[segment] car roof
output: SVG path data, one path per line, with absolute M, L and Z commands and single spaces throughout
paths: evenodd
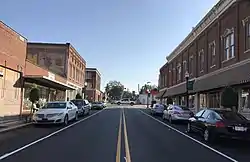
M 229 112 L 233 111 L 229 108 L 205 108 L 202 110 L 209 110 L 221 113 L 224 112 Z
M 46 102 L 49 103 L 67 103 L 69 101 L 49 101 L 51 102 Z

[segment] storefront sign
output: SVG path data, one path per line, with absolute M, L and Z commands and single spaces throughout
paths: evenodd
M 48 72 L 48 78 L 52 80 L 55 80 L 55 74 L 54 74 L 50 72 Z

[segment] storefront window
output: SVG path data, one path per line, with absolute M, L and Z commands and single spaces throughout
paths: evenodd
M 195 106 L 194 101 L 195 103 L 195 95 L 189 95 L 189 108 L 193 108 Z
M 207 94 L 200 94 L 200 108 L 204 107 L 208 107 L 207 102 Z
M 242 109 L 245 111 L 250 111 L 250 88 L 246 89 L 244 89 L 242 90 L 241 101 Z
M 209 96 L 209 107 L 212 108 L 220 108 L 220 93 L 218 92 L 214 92 L 216 93 L 210 93 Z

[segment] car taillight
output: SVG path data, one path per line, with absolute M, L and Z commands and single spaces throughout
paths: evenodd
M 217 123 L 215 124 L 217 128 L 225 127 L 224 123 L 221 121 L 217 121 L 219 122 L 215 122 Z

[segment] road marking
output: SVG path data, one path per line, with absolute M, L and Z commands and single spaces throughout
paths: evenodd
M 216 153 L 234 162 L 238 162 L 238 161 L 227 155 L 207 145 L 186 134 L 171 126 L 153 117 L 139 109 L 139 111 L 140 111 L 145 115 L 151 118 L 164 125 L 165 126 L 166 126 L 171 129 L 190 139 L 199 144 Z
M 122 109 L 123 119 L 124 134 L 125 145 L 126 159 L 125 157 L 126 161 L 127 162 L 131 162 L 131 160 L 129 148 L 128 138 L 126 125 L 126 121 L 125 116 L 124 109 Z
M 121 133 L 122 119 L 122 111 L 120 111 L 120 115 L 119 126 L 118 134 L 117 145 L 116 158 L 116 162 L 120 162 L 120 158 L 121 146 Z
M 0 160 L 2 160 L 19 152 L 28 148 L 29 147 L 38 143 L 55 135 L 71 127 L 72 127 L 77 124 L 94 116 L 102 112 L 104 109 L 102 110 L 97 112 L 85 118 L 80 120 L 65 127 L 50 134 L 37 140 L 30 143 L 21 147 L 22 148 L 19 148 L 11 152 L 5 154 L 1 156 L 0 155 Z

